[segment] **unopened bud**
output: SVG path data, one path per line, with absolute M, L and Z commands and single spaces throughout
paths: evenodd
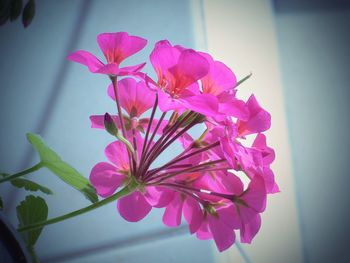
M 118 130 L 115 123 L 113 119 L 110 115 L 109 113 L 105 113 L 104 118 L 104 126 L 107 132 L 114 136 L 117 136 L 118 134 Z

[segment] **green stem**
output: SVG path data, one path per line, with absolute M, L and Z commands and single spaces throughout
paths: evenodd
M 50 219 L 49 220 L 40 222 L 22 227 L 18 228 L 17 231 L 20 232 L 24 232 L 32 230 L 48 225 L 60 222 L 65 220 L 88 212 L 98 208 L 114 201 L 123 196 L 127 195 L 136 189 L 138 185 L 136 182 L 132 182 L 132 183 L 126 186 L 118 192 L 113 195 L 98 202 L 92 204 L 86 207 L 72 212 L 67 214 Z
M 43 165 L 40 161 L 39 163 L 30 168 L 27 169 L 18 173 L 8 176 L 5 177 L 0 179 L 0 183 L 7 182 L 5 181 L 10 181 L 14 179 L 22 176 L 33 172 L 38 170 L 43 167 Z

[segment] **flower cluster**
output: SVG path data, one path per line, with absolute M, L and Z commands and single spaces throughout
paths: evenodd
M 93 128 L 105 129 L 119 139 L 106 146 L 105 154 L 109 162 L 100 162 L 93 167 L 90 176 L 90 181 L 100 196 L 107 197 L 113 195 L 120 186 L 130 186 L 130 193 L 117 201 L 117 208 L 121 216 L 128 221 L 135 222 L 141 220 L 154 208 L 164 208 L 163 223 L 170 227 L 179 226 L 183 217 L 189 227 L 189 231 L 199 239 L 214 239 L 220 252 L 228 248 L 235 242 L 235 233 L 239 232 L 241 242 L 250 243 L 260 228 L 261 222 L 260 214 L 265 210 L 267 194 L 275 193 L 279 191 L 270 166 L 275 157 L 273 149 L 267 146 L 264 133 L 270 126 L 270 114 L 261 107 L 253 94 L 246 102 L 236 97 L 238 83 L 234 74 L 224 63 L 215 60 L 208 54 L 183 47 L 178 45 L 174 46 L 166 40 L 157 42 L 149 58 L 157 76 L 156 81 L 142 71 L 145 63 L 134 66 L 120 67 L 122 61 L 145 47 L 147 40 L 136 36 L 131 36 L 124 32 L 98 34 L 97 41 L 107 61 L 103 63 L 92 54 L 83 50 L 77 51 L 68 56 L 70 60 L 83 64 L 92 72 L 108 75 L 111 80 L 107 93 L 117 106 L 117 114 L 94 115 L 90 117 Z M 182 152 L 159 167 L 154 167 L 154 161 L 170 146 L 175 142 L 180 143 L 183 148 Z M 199 138 L 193 138 L 189 131 L 198 124 L 203 127 L 204 131 Z M 247 136 L 255 136 L 253 145 L 245 145 Z

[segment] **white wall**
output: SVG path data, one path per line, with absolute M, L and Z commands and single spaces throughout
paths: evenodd
M 252 262 L 285 262 L 296 263 L 302 261 L 301 244 L 298 224 L 294 180 L 292 176 L 292 170 L 284 101 L 283 96 L 273 10 L 270 1 L 248 0 L 223 0 L 217 1 L 205 0 L 205 13 L 208 42 L 208 50 L 215 58 L 224 62 L 234 71 L 239 79 L 252 72 L 252 78 L 242 85 L 238 94 L 245 98 L 254 92 L 259 102 L 272 114 L 272 128 L 267 133 L 268 143 L 276 150 L 276 158 L 273 167 L 281 192 L 268 198 L 267 210 L 262 217 L 262 228 L 251 244 L 243 246 Z M 218 256 L 222 262 L 238 262 L 242 260 L 233 247 L 230 251 Z

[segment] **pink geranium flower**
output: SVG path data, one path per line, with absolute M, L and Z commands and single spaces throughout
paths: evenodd
M 94 115 L 90 117 L 93 128 L 105 129 L 118 140 L 108 145 L 104 151 L 109 162 L 100 162 L 93 167 L 90 176 L 90 181 L 100 196 L 107 197 L 114 195 L 119 188 L 124 186 L 122 193 L 127 194 L 117 200 L 117 210 L 126 221 L 135 222 L 141 220 L 154 208 L 164 208 L 163 222 L 166 226 L 175 227 L 180 225 L 183 217 L 189 228 L 189 232 L 199 239 L 213 239 L 219 251 L 224 251 L 233 245 L 239 232 L 242 243 L 250 243 L 261 227 L 261 213 L 265 211 L 267 194 L 275 193 L 279 191 L 271 166 L 275 158 L 275 151 L 268 146 L 263 132 L 269 129 L 271 124 L 271 115 L 260 106 L 254 94 L 245 102 L 237 97 L 237 82 L 235 74 L 223 63 L 215 60 L 208 54 L 178 46 L 173 46 L 166 40 L 157 42 L 150 56 L 150 60 L 157 75 L 157 81 L 153 81 L 146 73 L 139 71 L 144 64 L 126 68 L 120 68 L 120 63 L 126 58 L 142 49 L 147 40 L 121 32 L 98 35 L 98 42 L 107 60 L 106 65 L 86 51 L 78 51 L 70 55 L 69 59 L 87 66 L 91 72 L 109 74 L 113 82 L 108 88 L 108 95 L 116 102 L 118 115 Z M 184 150 L 157 166 L 156 160 L 175 143 L 179 143 Z M 201 125 L 203 133 L 197 137 L 193 136 L 190 128 Z M 241 171 L 245 174 L 249 183 L 246 187 L 238 175 Z M 253 144 L 248 146 L 245 140 L 252 135 L 254 140 Z M 133 76 L 117 80 L 116 76 Z
M 240 136 L 243 136 L 254 133 L 258 133 L 263 132 L 269 129 L 271 125 L 271 117 L 269 113 L 260 106 L 256 99 L 254 95 L 251 95 L 247 102 L 247 106 L 249 111 L 249 119 L 245 121 L 243 120 L 239 120 L 237 124 L 238 125 L 238 129 Z
M 212 94 L 201 94 L 199 88 L 197 81 L 199 80 L 208 74 L 210 65 L 206 59 L 198 52 L 178 46 L 172 46 L 168 41 L 164 40 L 157 43 L 150 56 L 151 62 L 157 74 L 158 78 L 157 86 L 159 87 L 158 93 L 159 97 L 159 106 L 162 111 L 173 110 L 185 110 L 190 109 L 199 113 L 213 115 L 217 114 L 218 105 L 217 100 Z
M 106 65 L 89 52 L 83 50 L 79 50 L 70 54 L 67 58 L 73 61 L 87 66 L 90 72 L 111 75 L 118 75 L 122 76 L 125 75 L 132 74 L 140 70 L 144 67 L 145 63 L 129 67 L 125 67 L 121 68 L 119 66 L 122 61 L 128 57 L 136 53 L 145 47 L 148 41 L 140 37 L 127 35 L 129 34 L 125 32 L 119 32 L 115 33 L 102 33 L 97 36 L 97 41 L 107 61 Z
M 130 183 L 130 181 L 134 180 L 130 173 L 130 163 L 129 165 L 127 150 L 124 144 L 119 141 L 115 141 L 108 145 L 105 150 L 105 154 L 107 158 L 112 164 L 105 162 L 101 162 L 95 165 L 92 170 L 90 176 L 90 180 L 99 195 L 103 197 L 111 196 L 121 185 Z M 135 222 L 142 219 L 151 211 L 152 207 L 164 207 L 170 200 L 171 196 L 171 192 L 150 186 L 140 191 L 136 191 L 127 196 L 123 197 L 118 200 L 117 207 L 119 212 L 124 219 L 131 222 Z M 141 141 L 138 140 L 139 147 L 141 147 Z

